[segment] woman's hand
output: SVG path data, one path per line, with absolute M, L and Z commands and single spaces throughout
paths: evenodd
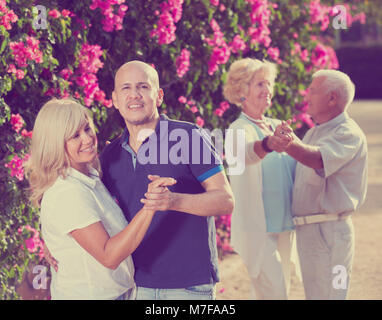
M 268 147 L 273 150 L 277 152 L 284 152 L 294 140 L 294 134 L 292 129 L 290 126 L 291 121 L 289 120 L 287 121 L 282 121 L 282 123 L 276 127 L 276 129 L 273 135 L 268 138 Z
M 286 138 L 290 140 L 293 140 L 293 130 L 290 126 L 291 122 L 291 120 L 286 120 L 288 121 L 282 121 L 282 123 L 277 126 L 275 131 L 274 134 L 275 135 L 281 138 Z
M 44 243 L 43 247 L 44 255 L 45 260 L 48 262 L 51 267 L 53 267 L 56 272 L 58 271 L 58 262 L 51 254 L 45 243 Z
M 156 211 L 165 211 L 171 209 L 171 208 L 176 200 L 175 194 L 170 191 L 167 187 L 176 184 L 177 181 L 175 179 L 167 177 L 161 177 L 157 175 L 148 175 L 149 180 L 153 182 L 149 183 L 147 193 L 145 193 L 145 198 L 141 199 L 141 202 L 145 204 L 143 208 L 144 209 Z

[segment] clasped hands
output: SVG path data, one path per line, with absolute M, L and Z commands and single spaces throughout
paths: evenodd
M 140 200 L 144 205 L 143 209 L 154 211 L 163 211 L 170 210 L 173 206 L 176 200 L 176 194 L 170 191 L 167 187 L 175 184 L 178 182 L 174 179 L 169 177 L 161 177 L 157 175 L 148 175 L 149 180 L 152 181 L 148 185 L 147 191 L 144 195 L 145 197 Z
M 147 198 L 141 199 L 141 201 L 144 205 L 143 209 L 151 211 L 162 211 L 169 210 L 173 204 L 176 198 L 176 194 L 171 192 L 167 187 L 176 184 L 177 181 L 175 179 L 168 177 L 162 177 L 155 175 L 149 175 L 148 177 L 151 182 L 148 185 L 147 192 L 143 195 Z M 58 262 L 51 254 L 45 243 L 44 244 L 44 257 L 49 264 L 49 265 L 53 267 L 56 272 L 58 271 Z
M 293 132 L 293 130 L 290 126 L 291 122 L 291 120 L 286 120 L 288 121 L 282 121 L 282 123 L 277 126 L 275 132 L 268 138 L 267 145 L 269 148 L 277 152 L 284 152 L 290 145 L 294 140 L 295 136 Z

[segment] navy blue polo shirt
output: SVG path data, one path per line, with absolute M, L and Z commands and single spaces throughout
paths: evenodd
M 171 192 L 194 194 L 206 192 L 200 183 L 223 170 L 222 161 L 216 152 L 208 135 L 201 129 L 195 125 L 187 122 L 172 120 L 162 114 L 154 132 L 144 140 L 136 155 L 128 144 L 129 134 L 127 128 L 121 137 L 115 140 L 105 148 L 100 157 L 103 175 L 102 180 L 112 195 L 116 198 L 128 221 L 130 221 L 143 206 L 140 200 L 147 191 L 147 187 L 150 182 L 147 176 L 151 174 L 163 177 L 172 177 L 178 181 L 175 185 L 168 188 Z M 133 258 L 135 269 L 135 281 L 138 286 L 153 288 L 185 288 L 190 286 L 219 282 L 216 241 L 216 233 L 214 217 L 203 217 L 176 211 L 158 211 L 155 215 L 149 228 L 142 242 L 133 254 Z

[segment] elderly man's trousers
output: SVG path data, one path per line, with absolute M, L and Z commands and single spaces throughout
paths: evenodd
M 346 220 L 325 222 L 308 224 L 296 227 L 297 240 L 297 244 L 306 299 L 311 300 L 342 300 L 346 299 L 348 293 L 352 267 L 354 251 L 354 227 L 350 216 Z

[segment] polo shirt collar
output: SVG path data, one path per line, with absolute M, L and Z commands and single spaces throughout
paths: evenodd
M 162 140 L 166 137 L 167 137 L 168 130 L 163 130 L 163 127 L 161 131 L 161 128 L 160 123 L 163 121 L 169 122 L 169 118 L 164 114 L 160 114 L 159 121 L 158 121 L 154 130 L 155 134 L 160 137 L 160 140 Z M 127 127 L 125 128 L 120 140 L 120 145 L 122 145 L 124 143 L 128 143 L 129 139 L 129 135 L 130 135 L 128 130 Z M 150 138 L 150 136 L 145 139 L 145 141 Z M 168 129 L 168 126 L 166 126 L 165 129 Z
M 69 176 L 77 180 L 78 180 L 91 188 L 95 188 L 96 184 L 99 179 L 99 173 L 93 167 L 89 166 L 88 165 L 90 177 L 88 176 L 75 169 L 71 167 L 69 168 L 67 172 Z
M 315 127 L 320 129 L 318 130 L 325 130 L 336 127 L 338 125 L 350 118 L 347 112 L 345 111 L 339 114 L 339 115 L 328 121 L 319 125 Z

